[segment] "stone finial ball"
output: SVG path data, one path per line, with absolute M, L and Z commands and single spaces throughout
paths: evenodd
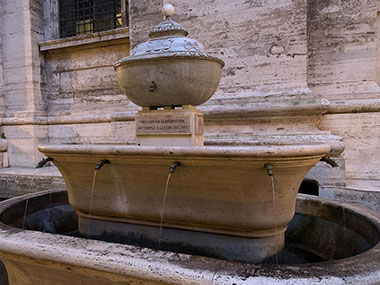
M 173 5 L 172 5 L 168 3 L 166 4 L 162 7 L 162 14 L 167 17 L 173 16 L 174 14 L 174 9 Z

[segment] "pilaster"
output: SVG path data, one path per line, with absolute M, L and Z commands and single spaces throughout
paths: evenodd
M 3 0 L 2 4 L 1 23 L 4 90 L 3 88 L 5 109 L 4 112 L 4 118 L 27 118 L 32 120 L 45 115 L 45 107 L 43 97 L 41 90 L 41 60 L 37 43 L 41 40 L 43 33 L 43 8 L 41 0 Z M 26 126 L 9 126 L 3 129 L 9 144 L 9 156 L 11 166 L 33 167 L 41 156 L 37 151 L 35 146 L 46 138 L 46 132 L 47 128 L 44 126 L 37 126 L 33 124 Z

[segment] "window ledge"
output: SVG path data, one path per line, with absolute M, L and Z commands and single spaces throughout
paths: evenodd
M 121 39 L 129 38 L 129 30 L 128 26 L 123 28 L 120 28 L 113 30 L 106 31 L 95 33 L 77 36 L 59 39 L 46 41 L 38 43 L 40 51 L 47 51 L 65 48 L 75 47 L 84 45 L 89 44 L 102 42 Z

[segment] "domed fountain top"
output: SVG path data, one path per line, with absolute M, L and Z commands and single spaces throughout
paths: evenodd
M 170 4 L 165 4 L 162 9 L 162 13 L 165 17 L 165 20 L 155 27 L 149 34 L 150 40 L 140 44 L 135 47 L 130 56 L 120 60 L 115 65 L 116 68 L 126 62 L 150 58 L 173 56 L 190 56 L 203 57 L 214 60 L 220 63 L 224 66 L 224 62 L 221 60 L 205 52 L 203 45 L 196 40 L 195 39 L 187 38 L 188 32 L 178 23 L 170 18 L 170 17 L 174 15 L 174 7 Z
M 197 106 L 207 101 L 214 93 L 219 83 L 221 75 L 221 70 L 224 65 L 223 61 L 207 53 L 201 43 L 194 39 L 186 37 L 188 33 L 181 25 L 170 18 L 174 13 L 174 7 L 169 4 L 165 4 L 161 10 L 166 19 L 155 27 L 149 34 L 150 40 L 137 45 L 133 50 L 130 56 L 119 60 L 114 66 L 116 70 L 119 84 L 122 89 L 131 101 L 140 106 L 151 106 L 190 105 Z

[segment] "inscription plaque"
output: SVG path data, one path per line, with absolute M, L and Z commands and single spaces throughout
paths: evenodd
M 190 123 L 189 117 L 158 117 L 154 118 L 136 118 L 136 134 L 139 135 L 162 134 L 191 134 Z

